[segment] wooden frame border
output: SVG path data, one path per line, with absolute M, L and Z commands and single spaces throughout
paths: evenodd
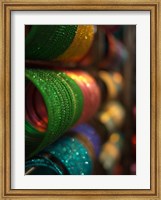
M 160 9 L 160 2 L 155 0 L 151 1 L 150 0 L 142 1 L 135 0 L 129 1 L 123 1 L 123 0 L 112 2 L 93 0 L 92 3 L 81 0 L 77 2 L 73 0 L 69 3 L 66 3 L 62 1 L 54 0 L 49 0 L 45 3 L 41 0 L 38 2 L 31 2 L 31 0 L 4 0 L 0 3 L 1 13 L 1 19 L 2 25 L 0 28 L 0 39 L 2 42 L 0 46 L 0 58 L 1 64 L 0 71 L 1 69 L 0 78 L 0 90 L 2 95 L 0 97 L 0 128 L 1 132 L 0 137 L 0 156 L 1 154 L 0 163 L 1 170 L 0 172 L 2 184 L 0 184 L 0 198 L 4 199 L 19 198 L 31 199 L 31 197 L 38 198 L 38 199 L 48 197 L 63 199 L 79 198 L 106 199 L 107 197 L 121 199 L 127 198 L 130 199 L 135 199 L 139 198 L 144 199 L 160 199 L 161 185 L 160 178 L 161 180 L 161 165 L 159 155 L 161 155 L 161 133 L 159 133 L 161 125 L 160 108 L 160 93 L 159 91 L 160 87 L 159 80 L 161 72 L 160 68 L 161 52 L 159 24 L 161 28 L 160 17 L 161 16 Z M 148 10 L 151 14 L 151 91 L 151 190 L 12 190 L 10 187 L 11 182 L 10 171 L 10 145 L 11 141 L 10 134 L 10 117 L 11 119 L 10 110 L 10 87 L 11 79 L 10 75 L 11 71 L 10 66 L 10 46 L 11 48 L 10 38 L 11 12 L 18 10 L 103 10 L 123 10 L 134 11 Z

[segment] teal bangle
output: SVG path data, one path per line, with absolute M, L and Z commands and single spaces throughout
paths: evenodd
M 91 175 L 93 170 L 93 162 L 87 149 L 79 140 L 73 137 L 69 136 L 65 136 L 53 144 L 44 149 L 41 153 L 29 160 L 25 162 L 25 170 L 27 174 L 32 175 L 46 175 L 44 174 L 53 175 Z
M 91 175 L 92 173 L 93 165 L 92 160 L 87 149 L 86 148 L 79 140 L 73 137 L 67 136 L 65 136 L 59 140 L 54 144 L 51 145 L 46 148 L 45 148 L 44 152 L 46 152 L 57 158 L 66 168 L 68 171 L 70 175 Z
M 45 157 L 36 157 L 30 160 L 25 163 L 25 170 L 26 172 L 31 169 L 33 168 L 37 168 L 36 169 L 35 171 L 34 169 L 32 174 L 32 169 L 30 174 L 31 175 L 55 175 L 60 174 L 58 175 L 63 175 L 63 172 L 56 163 L 52 162 L 49 158 Z
M 56 72 L 45 70 L 26 69 L 26 78 L 31 81 L 41 94 L 44 100 L 47 109 L 48 117 L 48 121 L 47 130 L 43 133 L 39 133 L 33 125 L 26 121 L 25 125 L 26 137 L 29 144 L 30 138 L 36 139 L 41 140 L 40 144 L 31 148 L 33 150 L 26 157 L 30 157 L 34 155 L 40 151 L 49 144 L 53 142 L 58 138 L 73 125 L 79 118 L 82 112 L 83 106 L 83 95 L 81 90 L 77 84 L 63 72 Z
M 78 25 L 33 25 L 27 35 L 25 39 L 25 55 L 26 59 L 41 60 L 51 60 L 58 57 L 59 56 L 65 52 L 72 42 L 75 36 L 77 29 Z

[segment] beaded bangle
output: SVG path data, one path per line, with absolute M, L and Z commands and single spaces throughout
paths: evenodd
M 58 57 L 59 56 L 64 53 L 71 44 L 75 36 L 77 29 L 78 25 L 35 25 L 31 26 L 30 30 L 26 36 L 25 41 L 25 55 L 26 59 L 41 60 L 51 60 Z
M 27 130 L 26 135 L 30 138 L 32 134 L 33 138 L 41 137 L 42 141 L 37 148 L 26 157 L 30 157 L 37 153 L 49 144 L 53 142 L 65 132 L 71 126 L 78 120 L 81 114 L 83 106 L 83 95 L 80 89 L 76 83 L 63 72 L 53 72 L 46 70 L 41 70 L 27 69 L 26 72 L 26 78 L 31 81 L 41 94 L 44 100 L 46 107 L 48 115 L 48 122 L 47 127 L 44 134 L 40 134 L 38 130 L 34 126 L 29 123 L 26 123 L 25 126 Z
M 67 50 L 61 55 L 56 59 L 65 62 L 74 62 L 78 61 L 84 57 L 87 53 L 91 46 L 94 38 L 94 26 L 90 25 L 79 25 L 77 29 L 75 37 L 73 41 Z

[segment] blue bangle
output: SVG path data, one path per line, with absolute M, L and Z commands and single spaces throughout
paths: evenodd
M 100 152 L 101 146 L 101 140 L 99 136 L 94 128 L 88 124 L 83 124 L 79 125 L 72 129 L 72 130 L 77 132 L 81 134 L 82 135 L 83 135 L 87 138 L 90 143 L 91 141 L 96 157 L 98 157 Z

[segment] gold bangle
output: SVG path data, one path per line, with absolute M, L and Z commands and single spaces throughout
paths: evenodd
M 113 80 L 112 79 L 112 78 L 109 73 L 108 73 L 104 71 L 100 71 L 99 74 L 99 76 L 104 82 L 105 83 L 108 90 L 109 95 L 108 96 L 109 99 L 112 99 L 116 97 L 117 95 L 117 91 Z
M 92 25 L 79 25 L 77 29 L 76 34 L 73 41 L 67 50 L 61 55 L 56 59 L 57 61 L 70 62 L 76 62 L 78 61 L 85 56 L 90 48 L 94 38 L 94 26 Z

